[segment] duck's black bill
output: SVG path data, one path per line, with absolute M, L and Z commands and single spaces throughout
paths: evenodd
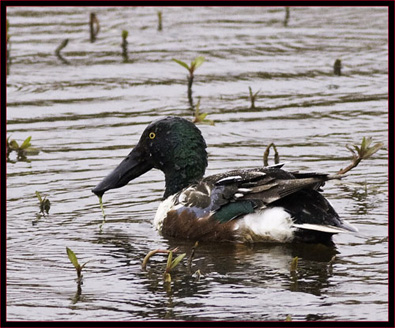
M 145 160 L 146 157 L 142 155 L 140 151 L 135 147 L 126 158 L 107 176 L 91 191 L 100 197 L 108 190 L 123 187 L 130 181 L 145 173 L 154 167 L 151 164 Z

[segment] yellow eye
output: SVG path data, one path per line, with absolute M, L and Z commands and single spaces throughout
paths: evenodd
M 151 139 L 154 139 L 156 136 L 157 135 L 153 132 L 152 131 L 149 135 L 150 140 Z

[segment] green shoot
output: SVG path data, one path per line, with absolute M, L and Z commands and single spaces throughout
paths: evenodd
M 298 256 L 294 257 L 291 263 L 290 272 L 292 273 L 296 273 L 297 271 L 298 266 L 298 262 L 299 258 L 297 257 Z
M 82 274 L 82 270 L 86 265 L 86 264 L 90 262 L 90 261 L 87 262 L 82 265 L 80 265 L 77 258 L 75 254 L 70 248 L 66 247 L 67 254 L 69 259 L 75 268 L 77 273 L 77 282 L 79 286 L 82 282 L 83 275 Z
M 202 65 L 205 60 L 206 59 L 202 56 L 198 56 L 193 60 L 189 66 L 185 62 L 173 58 L 172 60 L 188 70 L 188 71 L 191 77 L 194 73 L 197 68 Z
M 188 70 L 189 74 L 187 78 L 188 84 L 188 100 L 191 107 L 192 109 L 193 107 L 192 91 L 192 87 L 194 76 L 194 72 L 195 72 L 197 68 L 201 66 L 205 60 L 206 59 L 202 56 L 198 56 L 193 60 L 189 66 L 185 62 L 173 58 L 172 60 Z
M 35 193 L 39 201 L 39 203 L 40 213 L 45 216 L 45 212 L 48 216 L 50 208 L 51 204 L 49 200 L 49 199 L 45 198 L 47 197 L 42 198 L 39 192 L 37 190 Z
M 157 12 L 158 20 L 158 31 L 162 31 L 162 12 L 160 11 Z
M 173 261 L 172 257 L 173 253 L 171 250 L 168 255 L 168 258 L 166 268 L 164 274 L 164 280 L 166 283 L 170 283 L 171 281 L 171 277 L 170 273 L 180 262 L 186 255 L 186 253 L 181 254 L 174 259 Z
M 356 145 L 352 145 L 352 147 L 346 144 L 346 148 L 352 153 L 352 163 L 348 166 L 345 168 L 338 171 L 337 174 L 344 174 L 349 171 L 353 168 L 357 166 L 363 159 L 367 159 L 369 158 L 375 153 L 382 148 L 383 148 L 384 144 L 380 142 L 372 146 L 370 146 L 372 142 L 372 138 L 370 137 L 367 138 L 363 137 L 360 148 Z
M 121 43 L 122 49 L 122 54 L 124 61 L 124 62 L 128 62 L 129 58 L 128 57 L 128 48 L 127 50 L 128 43 L 127 39 L 128 35 L 128 31 L 124 30 L 122 32 L 122 45 Z
M 195 107 L 195 114 L 194 118 L 193 123 L 197 124 L 200 123 L 204 124 L 215 125 L 214 121 L 206 119 L 207 113 L 200 113 L 200 98 L 199 100 Z
M 12 151 L 15 151 L 17 154 L 17 159 L 20 160 L 26 160 L 26 156 L 29 154 L 34 155 L 38 154 L 40 152 L 35 148 L 31 147 L 31 136 L 27 137 L 19 147 L 18 141 L 14 140 L 15 139 L 10 140 L 10 135 L 7 139 L 7 159 L 9 159 L 9 156 Z
M 272 143 L 268 145 L 264 153 L 263 158 L 264 165 L 265 167 L 268 166 L 268 157 L 270 152 L 270 148 L 273 147 L 275 153 L 274 158 L 275 165 L 276 163 L 277 165 L 280 161 L 279 155 L 277 151 L 277 149 L 274 143 Z

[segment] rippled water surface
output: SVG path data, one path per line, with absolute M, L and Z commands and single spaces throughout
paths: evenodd
M 166 319 L 179 320 L 285 320 L 288 314 L 293 320 L 387 320 L 388 310 L 388 142 L 388 37 L 388 17 L 386 8 L 321 8 L 291 7 L 288 26 L 284 26 L 284 7 L 167 7 L 163 8 L 163 31 L 157 31 L 157 8 L 151 7 L 77 7 L 8 7 L 11 40 L 11 63 L 7 80 L 7 135 L 19 142 L 30 136 L 32 145 L 41 151 L 22 162 L 12 152 L 7 167 L 7 320 L 120 320 L 124 321 Z M 384 143 L 384 148 L 354 169 L 341 181 L 327 183 L 324 193 L 341 216 L 360 229 L 358 234 L 335 235 L 336 249 L 315 245 L 238 245 L 201 243 L 197 248 L 190 268 L 183 262 L 175 270 L 171 287 L 164 285 L 162 275 L 166 262 L 165 255 L 152 257 L 145 272 L 140 266 L 149 250 L 179 247 L 181 252 L 191 253 L 193 242 L 165 239 L 154 230 L 152 221 L 163 192 L 164 180 L 161 171 L 151 171 L 123 188 L 106 193 L 104 200 L 107 219 L 100 232 L 102 216 L 98 201 L 90 190 L 123 159 L 137 142 L 146 125 L 159 117 L 175 115 L 193 119 L 186 92 L 186 70 L 170 59 L 175 58 L 189 62 L 199 54 L 207 60 L 196 70 L 192 96 L 216 126 L 199 125 L 208 144 L 209 164 L 206 175 L 230 169 L 262 166 L 262 155 L 267 145 L 274 141 L 288 170 L 335 172 L 349 164 L 351 153 L 344 147 L 348 144 L 359 144 L 364 136 Z M 84 280 L 81 291 L 77 290 L 75 271 L 66 254 L 66 247 L 71 248 L 82 263 L 91 260 L 83 270 Z M 99 19 L 100 30 L 95 43 L 89 42 L 88 15 L 94 11 Z M 49 215 L 36 220 L 39 208 L 35 190 L 52 201 Z M 121 52 L 121 30 L 128 30 L 128 61 L 124 62 Z M 342 62 L 342 76 L 333 75 L 333 64 L 338 57 Z M 63 60 L 53 52 L 66 37 L 70 42 L 61 52 Z M 254 109 L 250 108 L 249 87 L 258 94 Z M 298 272 L 289 272 L 294 256 L 299 256 Z

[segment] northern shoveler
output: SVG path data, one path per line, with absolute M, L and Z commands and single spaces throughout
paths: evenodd
M 357 232 L 355 228 L 341 219 L 327 200 L 319 193 L 326 180 L 341 178 L 337 175 L 331 176 L 327 174 L 288 172 L 282 169 L 283 165 L 235 170 L 210 176 L 203 178 L 207 164 L 206 143 L 200 131 L 194 123 L 179 117 L 167 117 L 153 122 L 145 129 L 137 145 L 119 165 L 91 191 L 100 197 L 108 190 L 124 186 L 130 181 L 154 168 L 161 170 L 165 175 L 165 191 L 154 220 L 154 225 L 164 236 L 203 241 L 278 242 L 283 243 L 296 241 L 332 244 L 331 235 L 343 232 Z

